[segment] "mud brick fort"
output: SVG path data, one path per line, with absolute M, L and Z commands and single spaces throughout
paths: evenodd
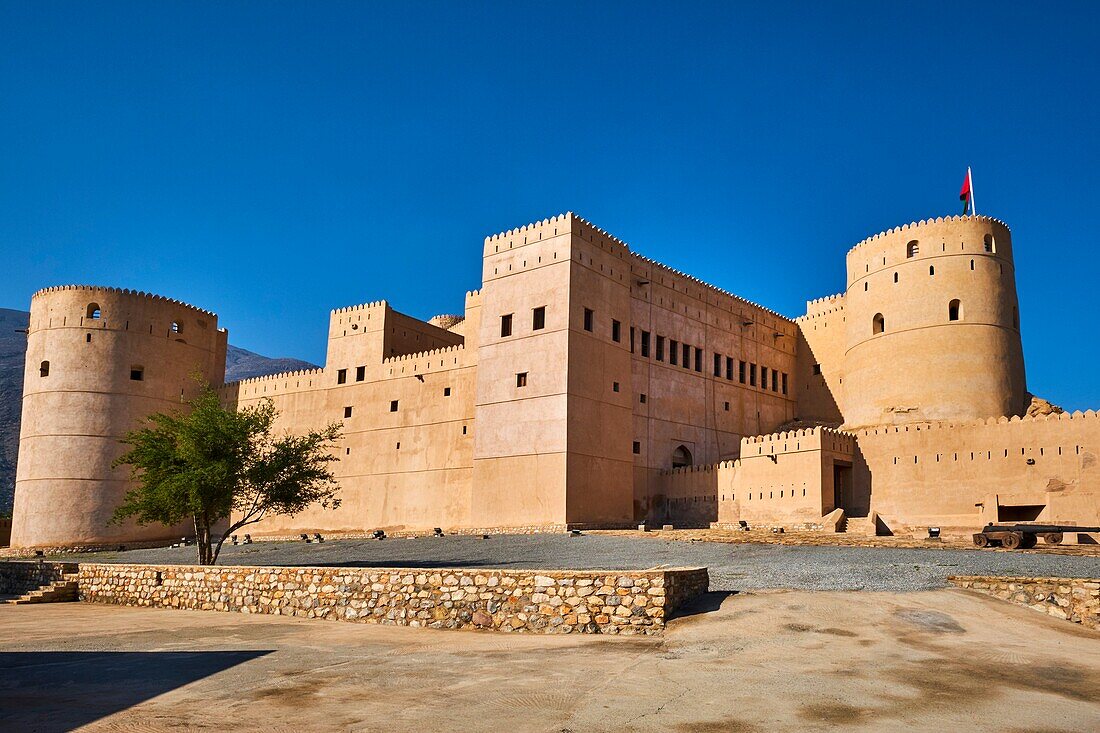
M 325 368 L 223 384 L 227 334 L 214 314 L 170 299 L 116 288 L 73 286 L 47 288 L 32 296 L 12 541 L 16 547 L 91 545 L 179 538 L 187 529 L 107 523 L 127 487 L 127 473 L 111 464 L 123 449 L 117 440 L 152 412 L 179 408 L 198 388 L 189 375 L 199 370 L 231 406 L 272 399 L 291 432 L 342 420 L 345 432 L 336 469 L 343 504 L 337 510 L 309 510 L 293 517 L 271 517 L 252 530 L 255 535 L 387 530 L 534 531 L 635 526 L 641 522 L 687 526 L 783 526 L 886 533 L 922 530 L 928 526 L 971 531 L 992 520 L 1038 520 L 1088 524 L 1100 523 L 1100 422 L 1094 412 L 1063 414 L 1029 395 L 1022 353 L 1011 236 L 1004 223 L 987 217 L 950 217 L 909 224 L 872 236 L 848 250 L 845 291 L 808 302 L 806 314 L 792 320 L 650 259 L 576 215 L 569 213 L 485 238 L 481 289 L 466 293 L 464 314 L 417 320 L 379 301 L 332 311 Z

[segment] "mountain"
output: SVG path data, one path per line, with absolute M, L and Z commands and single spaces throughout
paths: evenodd
M 8 516 L 12 507 L 18 446 L 26 341 L 25 331 L 29 322 L 29 312 L 0 308 L 0 516 Z M 230 345 L 227 350 L 226 369 L 226 382 L 284 372 L 317 368 L 312 363 L 290 358 L 270 358 Z

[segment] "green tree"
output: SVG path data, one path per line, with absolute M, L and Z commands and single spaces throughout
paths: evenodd
M 226 537 L 270 514 L 293 515 L 313 504 L 335 509 L 340 502 L 330 464 L 338 459 L 331 450 L 342 435 L 339 421 L 303 435 L 277 434 L 273 427 L 278 413 L 270 399 L 238 411 L 223 407 L 216 393 L 207 386 L 190 404 L 190 411 L 152 414 L 146 426 L 128 433 L 122 442 L 130 447 L 114 464 L 129 466 L 134 486 L 114 513 L 113 522 L 133 518 L 140 524 L 160 523 L 171 526 L 187 520 L 193 521 L 200 565 L 215 565 Z M 215 525 L 228 520 L 227 529 L 215 540 Z

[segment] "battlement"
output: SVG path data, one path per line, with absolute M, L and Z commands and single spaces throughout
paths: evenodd
M 1100 413 L 1090 409 L 1086 411 L 1078 411 L 1029 416 L 1007 416 L 984 418 L 965 421 L 935 421 L 911 423 L 903 425 L 878 426 L 862 428 L 853 433 L 858 436 L 884 435 L 911 432 L 949 430 L 987 426 L 1023 423 L 1032 424 L 1054 421 L 1094 421 L 1100 418 Z
M 806 314 L 794 318 L 794 322 L 802 322 L 827 316 L 830 314 L 840 312 L 845 309 L 845 293 L 841 293 L 806 301 Z
M 115 287 L 72 284 L 70 285 L 54 286 L 41 289 L 32 294 L 32 301 L 36 298 L 53 293 L 71 291 L 93 291 L 115 293 L 131 297 L 136 297 L 182 307 L 190 310 L 217 319 L 217 314 L 211 311 L 197 307 L 183 301 L 147 292 Z
M 388 307 L 388 303 L 385 299 L 356 305 L 353 305 L 337 308 L 330 311 L 331 315 L 345 314 L 359 312 L 374 309 Z
M 989 222 L 1003 227 L 1007 231 L 1011 231 L 1006 223 L 996 218 L 985 216 L 967 216 L 955 215 L 911 222 L 900 226 L 885 230 L 864 239 L 849 249 L 847 254 L 849 255 L 864 246 L 875 242 L 886 237 L 903 232 L 914 231 L 923 226 L 948 222 L 981 221 Z
M 382 358 L 382 364 L 392 364 L 406 362 L 422 358 L 457 352 L 466 350 L 464 343 L 430 350 Z
M 246 385 L 264 383 L 295 377 L 323 375 L 324 369 L 319 367 L 313 369 L 297 370 L 256 377 L 252 377 L 225 383 L 223 387 L 228 387 L 236 385 Z

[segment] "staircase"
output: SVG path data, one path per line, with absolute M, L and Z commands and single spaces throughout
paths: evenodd
M 78 584 L 74 573 L 61 580 L 55 581 L 17 597 L 6 600 L 5 603 L 15 605 L 42 603 L 73 602 L 78 601 Z

